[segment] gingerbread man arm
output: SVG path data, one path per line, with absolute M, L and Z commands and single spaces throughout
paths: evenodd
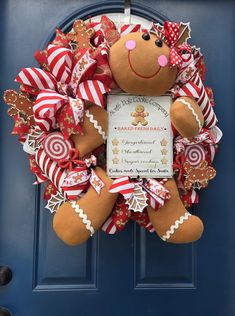
M 172 123 L 178 132 L 184 137 L 188 138 L 192 138 L 198 135 L 202 128 L 204 124 L 204 118 L 201 110 L 194 98 L 188 97 L 179 97 L 172 103 L 170 113 Z

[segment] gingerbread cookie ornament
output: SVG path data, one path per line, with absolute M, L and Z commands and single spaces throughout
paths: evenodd
M 95 32 L 94 29 L 90 28 L 87 29 L 86 23 L 84 21 L 80 20 L 76 20 L 73 24 L 73 27 L 71 31 L 67 34 L 67 38 L 70 42 L 73 48 L 77 50 L 80 49 L 90 49 L 90 48 L 94 50 L 95 49 L 92 45 L 90 41 Z
M 148 30 L 142 30 L 140 25 L 126 25 L 118 30 L 114 22 L 104 15 L 99 22 L 75 20 L 72 29 L 66 34 L 57 28 L 55 39 L 44 51 L 34 54 L 41 67 L 23 68 L 15 80 L 21 85 L 20 93 L 11 90 L 5 91 L 4 101 L 11 106 L 9 113 L 15 120 L 14 133 L 18 135 L 25 151 L 29 154 L 30 168 L 35 175 L 37 184 L 46 183 L 46 187 L 44 197 L 47 201 L 46 208 L 54 214 L 53 227 L 56 234 L 65 244 L 74 245 L 83 243 L 99 229 L 111 234 L 123 229 L 129 220 L 133 220 L 150 232 L 156 232 L 162 240 L 174 243 L 184 243 L 196 241 L 203 233 L 203 224 L 199 217 L 190 214 L 185 207 L 198 202 L 198 188 L 204 189 L 215 175 L 212 165 L 222 133 L 216 126 L 217 120 L 212 106 L 214 102 L 211 90 L 205 87 L 203 82 L 205 69 L 202 55 L 199 49 L 186 43 L 191 34 L 189 24 L 170 22 L 166 21 L 163 25 L 155 24 Z M 106 153 L 104 145 L 107 139 L 108 123 L 105 94 L 118 87 L 124 92 L 139 96 L 161 96 L 167 93 L 173 100 L 170 111 L 170 117 L 174 132 L 174 177 L 166 179 L 146 178 L 132 178 L 128 175 L 113 179 L 106 175 Z M 138 103 L 128 114 L 131 129 L 148 129 L 151 118 L 142 104 Z M 115 136 L 112 140 L 114 160 L 118 166 L 119 141 Z M 163 137 L 161 141 L 162 163 L 166 163 L 166 141 Z M 195 158 L 194 150 L 200 150 L 201 155 Z

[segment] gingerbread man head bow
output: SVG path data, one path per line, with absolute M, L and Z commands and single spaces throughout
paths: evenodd
M 170 50 L 170 66 L 172 67 L 181 65 L 183 61 L 182 55 L 185 51 L 189 53 L 191 53 L 191 46 L 186 43 L 186 39 L 190 38 L 190 31 L 189 24 L 171 22 L 167 21 L 165 21 L 163 26 L 159 24 L 153 24 L 152 31 L 153 32 L 158 36 L 169 46 Z

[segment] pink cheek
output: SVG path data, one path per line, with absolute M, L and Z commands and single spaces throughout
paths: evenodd
M 158 64 L 162 67 L 163 67 L 167 66 L 168 62 L 168 58 L 164 55 L 160 55 L 158 58 Z
M 133 40 L 129 40 L 125 42 L 125 46 L 128 50 L 132 51 L 131 50 L 135 49 L 136 45 L 136 42 Z

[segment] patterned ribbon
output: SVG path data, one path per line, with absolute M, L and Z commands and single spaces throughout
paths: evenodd
M 63 192 L 69 200 L 73 200 L 78 198 L 81 194 L 87 190 L 90 184 L 99 195 L 101 190 L 105 185 L 103 181 L 99 177 L 93 168 L 97 165 L 97 161 L 96 157 L 92 155 L 91 157 L 84 160 L 78 160 L 79 154 L 76 149 L 71 149 L 70 156 L 69 160 L 63 160 L 59 161 L 59 166 L 62 168 L 68 168 L 69 172 L 63 183 L 61 188 Z M 74 169 L 74 165 L 76 166 Z
M 35 123 L 39 124 L 40 128 L 47 131 L 55 126 L 56 119 L 54 115 L 59 108 L 70 100 L 70 96 L 79 102 L 80 99 L 89 101 L 100 106 L 104 106 L 103 94 L 109 91 L 109 88 L 99 80 L 91 80 L 92 77 L 96 68 L 96 61 L 90 55 L 88 50 L 83 52 L 73 67 L 73 56 L 71 50 L 66 48 L 54 45 L 49 45 L 47 49 L 48 61 L 51 73 L 47 71 L 37 68 L 23 68 L 14 81 L 16 81 L 24 85 L 26 91 L 32 92 L 32 88 L 37 90 L 37 94 L 41 89 L 44 94 L 39 93 L 36 103 Z M 52 90 L 58 94 L 50 95 L 51 91 Z M 76 121 L 77 116 L 75 116 Z
M 170 65 L 171 67 L 178 66 L 178 67 L 183 63 L 183 59 L 182 55 L 184 51 L 185 52 L 191 53 L 191 46 L 185 43 L 178 45 L 177 44 L 180 38 L 180 24 L 178 23 L 166 21 L 165 20 L 163 28 L 158 24 L 153 24 L 151 32 L 152 31 L 154 32 L 159 36 L 169 45 L 170 49 Z
M 168 190 L 158 181 L 156 179 L 148 178 L 147 179 L 143 179 L 143 183 L 142 185 L 143 189 L 147 192 L 148 202 L 150 206 L 156 210 L 157 210 L 164 205 L 166 200 L 170 199 L 170 194 Z

